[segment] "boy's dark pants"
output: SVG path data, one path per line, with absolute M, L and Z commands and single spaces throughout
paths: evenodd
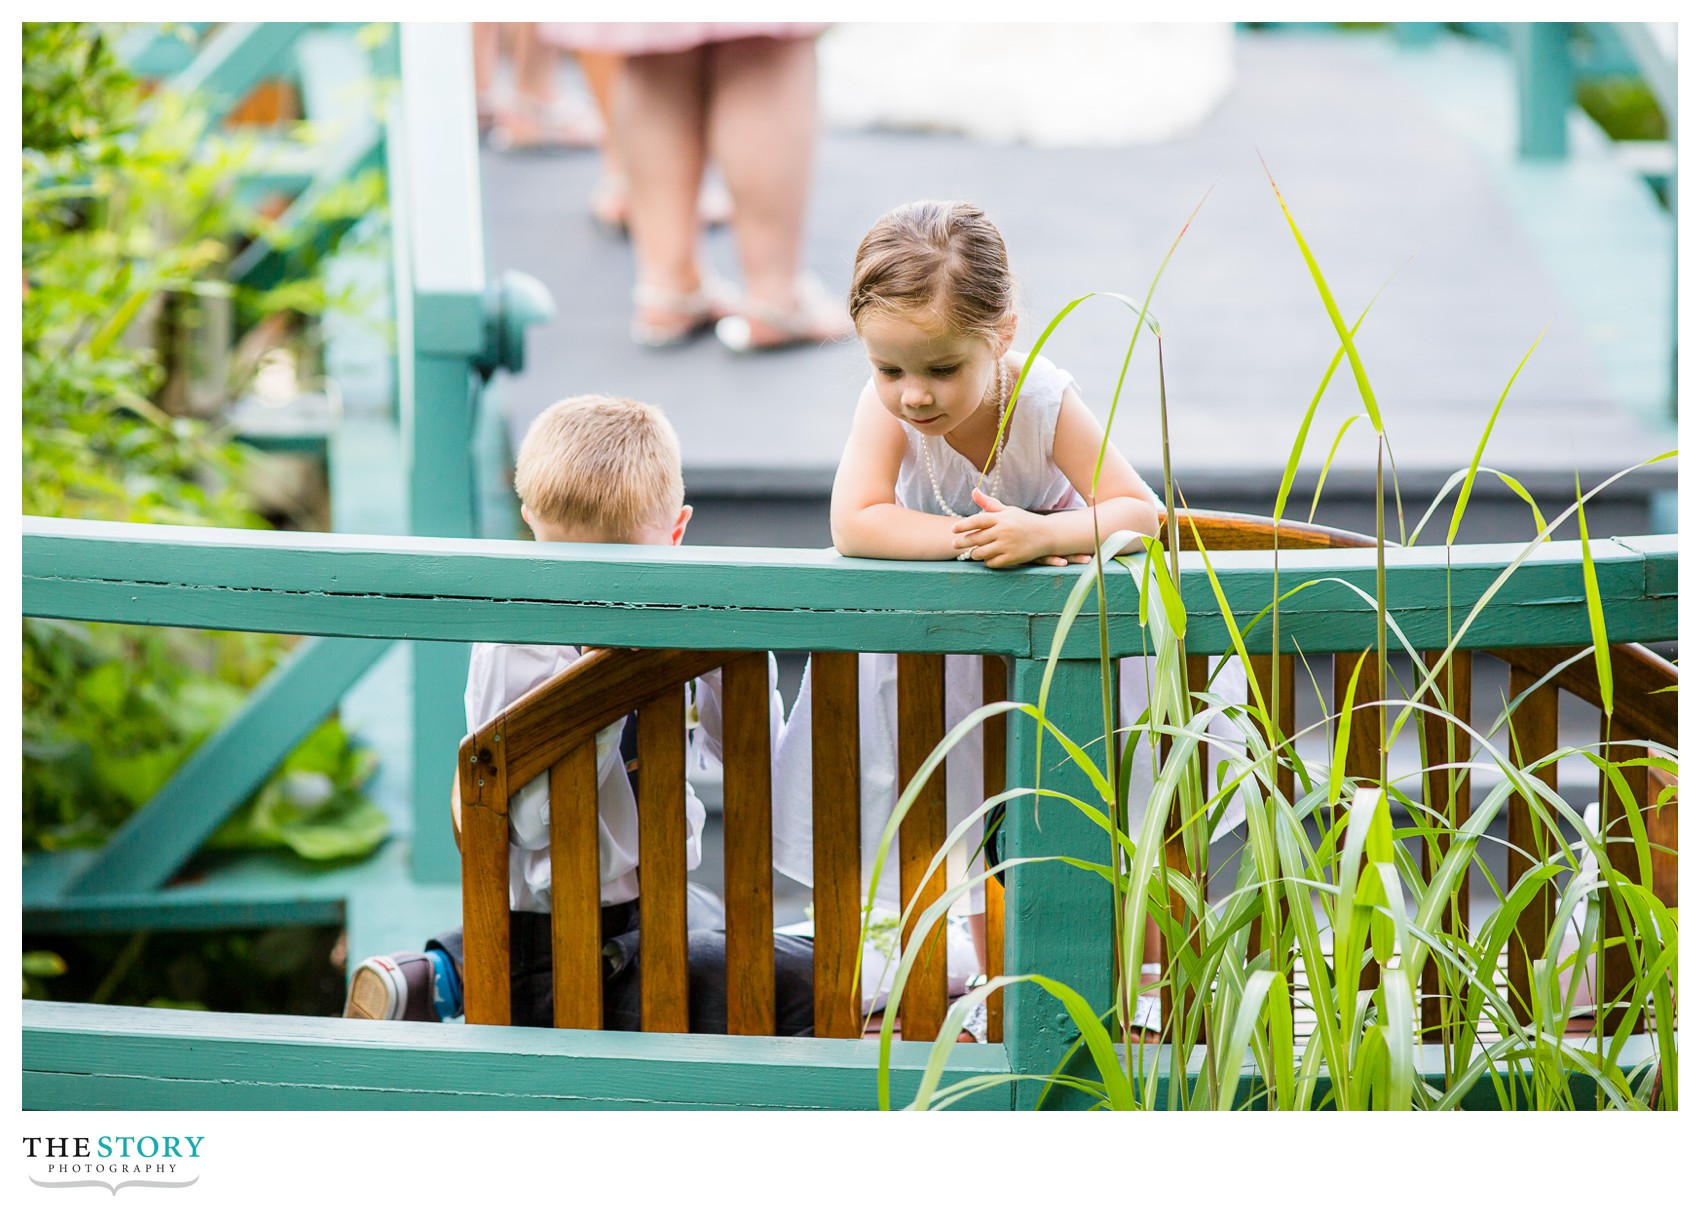
M 511 977 L 510 988 L 513 1025 L 552 1026 L 553 1000 L 550 914 L 515 910 L 510 916 Z M 601 908 L 605 959 L 603 993 L 605 1030 L 641 1030 L 640 952 L 638 901 Z M 693 901 L 689 920 L 688 951 L 689 1030 L 694 1033 L 727 1033 L 727 985 L 724 929 L 695 928 L 713 918 L 703 915 Z M 777 933 L 774 937 L 775 966 L 776 1034 L 798 1036 L 813 1035 L 813 941 Z M 458 929 L 426 944 L 449 953 L 458 968 L 463 967 L 463 940 Z

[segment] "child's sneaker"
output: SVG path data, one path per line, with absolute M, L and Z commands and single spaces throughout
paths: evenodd
M 440 1022 L 462 1014 L 460 983 L 446 954 L 434 949 L 424 953 L 408 952 L 374 956 L 359 964 L 352 976 L 343 1016 L 349 1018 Z

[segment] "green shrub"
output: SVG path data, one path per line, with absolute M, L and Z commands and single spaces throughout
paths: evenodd
M 24 23 L 22 95 L 22 508 L 28 514 L 135 522 L 251 528 L 265 526 L 246 487 L 259 457 L 221 431 L 217 417 L 188 415 L 191 393 L 225 401 L 234 388 L 191 356 L 205 304 L 224 304 L 235 292 L 224 276 L 235 250 L 264 224 L 238 197 L 246 141 L 211 133 L 191 100 L 162 89 L 150 94 L 114 58 L 107 29 L 80 23 Z M 263 635 L 205 633 L 33 619 L 23 623 L 23 841 L 27 849 L 95 845 L 159 788 L 196 745 L 220 726 L 287 648 L 286 640 Z M 372 767 L 331 720 L 215 838 L 217 845 L 282 845 L 316 859 L 369 852 L 384 835 L 384 816 L 358 793 Z M 326 301 L 316 281 L 296 279 L 239 300 L 251 316 L 289 321 L 281 306 L 308 311 Z M 180 389 L 200 376 L 202 393 Z

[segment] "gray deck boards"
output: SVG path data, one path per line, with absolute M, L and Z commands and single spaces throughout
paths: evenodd
M 1399 51 L 1382 37 L 1241 34 L 1236 43 L 1236 86 L 1193 135 L 1160 145 L 1106 149 L 995 148 L 951 136 L 829 132 L 820 145 L 809 223 L 808 261 L 833 290 L 844 288 L 858 237 L 884 208 L 918 196 L 967 196 L 985 205 L 1005 234 L 1025 300 L 1023 337 L 1030 340 L 1069 298 L 1092 289 L 1140 295 L 1187 214 L 1209 192 L 1152 305 L 1163 324 L 1176 472 L 1196 504 L 1230 488 L 1271 494 L 1303 412 L 1336 341 L 1258 160 L 1266 159 L 1348 317 L 1391 277 L 1359 339 L 1407 483 L 1431 486 L 1468 461 L 1489 409 L 1527 347 L 1546 330 L 1503 413 L 1485 461 L 1564 493 L 1576 471 L 1586 483 L 1675 444 L 1656 419 L 1667 398 L 1671 220 L 1585 130 L 1565 165 L 1532 167 L 1513 160 L 1509 62 L 1497 52 L 1450 38 L 1430 50 Z M 527 157 L 484 153 L 484 202 L 491 270 L 523 268 L 554 291 L 560 315 L 532 337 L 528 371 L 500 387 L 514 438 L 549 400 L 580 391 L 617 391 L 662 405 L 681 431 L 690 491 L 825 490 L 866 368 L 855 344 L 739 359 L 709 340 L 672 352 L 643 351 L 625 339 L 631 269 L 627 246 L 595 230 L 583 210 L 596 168 L 590 153 Z M 1130 327 L 1120 306 L 1100 299 L 1079 309 L 1048 348 L 1078 378 L 1088 403 L 1105 416 Z M 1149 478 L 1157 478 L 1155 346 L 1142 338 L 1115 427 L 1116 440 Z M 1306 451 L 1306 468 L 1319 467 L 1339 424 L 1359 403 L 1344 371 L 1329 390 Z M 1341 485 L 1373 469 L 1373 442 L 1360 423 L 1341 447 Z M 735 266 L 728 232 L 707 236 L 707 261 L 727 275 Z M 1656 474 L 1674 483 L 1674 463 Z

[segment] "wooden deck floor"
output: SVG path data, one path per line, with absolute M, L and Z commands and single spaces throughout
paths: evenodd
M 1197 201 L 1210 196 L 1165 276 L 1153 307 L 1163 324 L 1177 474 L 1195 502 L 1269 503 L 1301 415 L 1335 347 L 1335 338 L 1258 161 L 1267 161 L 1345 311 L 1353 315 L 1391 278 L 1360 334 L 1360 348 L 1388 423 L 1401 476 L 1424 495 L 1469 460 L 1489 410 L 1526 349 L 1545 332 L 1502 415 L 1485 461 L 1565 497 L 1575 472 L 1590 482 L 1675 444 L 1660 417 L 1668 406 L 1672 223 L 1643 184 L 1610 157 L 1597 131 L 1579 128 L 1564 163 L 1537 167 L 1514 160 L 1510 64 L 1504 54 L 1453 38 L 1427 49 L 1398 50 L 1382 35 L 1241 34 L 1236 41 L 1236 83 L 1224 102 L 1192 135 L 1159 145 L 1106 149 L 995 148 L 942 134 L 828 133 L 821 145 L 809 221 L 808 262 L 834 291 L 844 288 L 857 238 L 886 207 L 920 196 L 957 196 L 981 201 L 1003 229 L 1022 288 L 1028 339 L 1070 298 L 1093 289 L 1139 294 Z M 659 354 L 628 342 L 629 249 L 594 229 L 583 209 L 596 169 L 591 153 L 528 157 L 485 152 L 483 185 L 490 269 L 523 268 L 555 292 L 558 319 L 533 333 L 527 373 L 500 386 L 513 437 L 552 399 L 578 391 L 619 391 L 666 407 L 682 434 L 690 493 L 825 492 L 866 367 L 855 345 L 738 359 L 711 341 Z M 1130 328 L 1119 304 L 1092 302 L 1072 316 L 1048 347 L 1105 415 Z M 1117 441 L 1149 478 L 1157 476 L 1154 346 L 1142 339 L 1115 428 Z M 1345 373 L 1327 395 L 1304 461 L 1315 472 L 1341 420 L 1360 406 Z M 1342 490 L 1366 480 L 1374 447 L 1361 424 L 1346 438 L 1337 467 Z M 707 237 L 708 261 L 725 274 L 735 268 L 729 234 Z M 1674 463 L 1649 476 L 1674 485 Z

